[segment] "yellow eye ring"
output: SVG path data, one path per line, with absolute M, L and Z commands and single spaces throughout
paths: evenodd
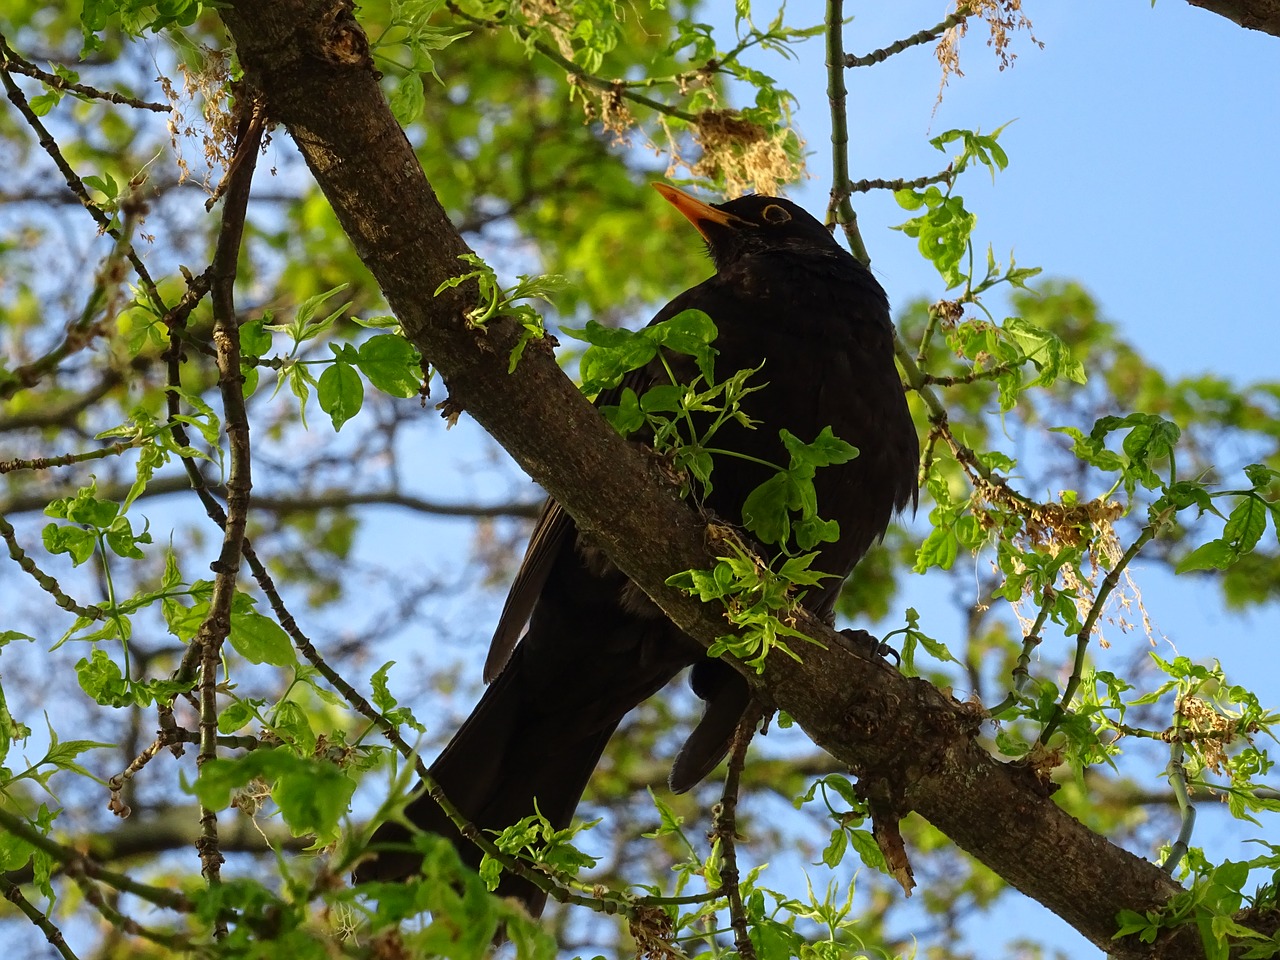
M 776 224 L 786 223 L 792 219 L 791 215 L 782 207 L 777 204 L 770 204 L 763 209 L 762 214 L 763 218 L 768 222 Z

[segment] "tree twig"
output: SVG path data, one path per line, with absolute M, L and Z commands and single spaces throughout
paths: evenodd
M 33 578 L 42 589 L 53 597 L 57 606 L 80 617 L 94 621 L 105 619 L 107 612 L 97 605 L 81 605 L 62 590 L 56 579 L 42 571 L 26 553 L 17 541 L 16 532 L 4 516 L 0 514 L 0 535 L 5 541 L 8 547 L 9 556 L 29 575 Z
M 850 54 L 844 56 L 843 60 L 844 66 L 851 68 L 875 65 L 914 46 L 930 42 L 939 38 L 948 30 L 964 22 L 971 15 L 966 9 L 964 12 L 958 11 L 948 16 L 937 24 L 864 55 L 859 56 Z
M 17 884 L 0 875 L 0 892 L 42 932 L 46 939 L 64 960 L 78 960 L 77 956 L 68 945 L 60 929 L 50 921 L 48 917 L 25 898 Z
M 755 948 L 750 938 L 747 919 L 739 885 L 740 880 L 736 852 L 736 812 L 742 772 L 745 764 L 747 749 L 756 732 L 756 727 L 767 711 L 759 703 L 752 703 L 739 723 L 732 742 L 723 792 L 715 814 L 713 834 L 719 840 L 723 866 L 721 870 L 722 886 L 720 891 L 727 896 L 736 950 L 743 960 L 756 960 Z
M 871 179 L 863 179 L 848 183 L 848 189 L 850 193 L 864 193 L 876 189 L 884 189 L 896 191 L 907 189 L 916 189 L 933 184 L 940 183 L 950 184 L 954 176 L 954 172 L 950 164 L 945 170 L 930 175 L 926 175 L 911 179 L 883 179 L 879 178 Z
M 827 89 L 832 121 L 832 188 L 825 222 L 830 229 L 838 222 L 842 226 L 852 254 L 865 265 L 870 265 L 870 257 L 860 233 L 855 212 L 850 199 L 850 180 L 848 154 L 847 90 L 844 77 L 843 30 L 843 0 L 827 0 L 826 24 L 827 29 L 826 61 L 828 72 L 828 85 Z
M 98 449 L 78 453 L 28 459 L 16 459 L 0 461 L 0 475 L 21 470 L 38 471 L 98 460 L 121 455 L 138 445 L 131 441 L 122 441 Z M 45 498 L 46 505 L 49 498 Z
M 124 893 L 130 894 L 155 905 L 183 913 L 193 913 L 196 907 L 187 896 L 175 889 L 141 884 L 125 875 L 108 869 L 74 849 L 59 843 L 43 835 L 17 814 L 0 807 L 0 827 L 53 858 L 70 870 L 74 868 L 89 877 Z
M 67 80 L 55 73 L 50 73 L 41 69 L 17 54 L 8 44 L 4 36 L 0 34 L 0 69 L 24 75 L 38 80 L 52 88 L 84 97 L 156 112 L 168 113 L 172 111 L 171 105 L 147 101 L 110 91 L 104 91 L 88 85 Z
M 122 234 L 101 207 L 91 199 L 82 180 L 75 172 L 63 155 L 55 140 L 30 106 L 24 94 L 14 81 L 8 68 L 0 64 L 0 82 L 5 88 L 7 96 L 36 135 L 39 144 L 53 161 L 66 182 L 68 187 L 104 233 L 119 241 Z M 167 308 L 148 270 L 136 251 L 129 245 L 126 255 L 158 313 L 167 313 Z
M 247 205 L 265 120 L 261 106 L 254 102 L 250 113 L 242 118 L 233 170 L 229 178 L 221 227 L 212 266 L 212 301 L 220 392 L 224 408 L 223 420 L 230 448 L 226 526 L 220 555 L 211 566 L 215 576 L 209 610 L 191 645 L 200 650 L 200 745 L 196 767 L 202 766 L 217 755 L 218 739 L 216 687 L 221 648 L 230 631 L 230 616 L 241 560 L 251 490 L 249 427 L 244 404 L 238 329 L 234 305 L 234 285 Z M 224 859 L 218 848 L 216 811 L 202 807 L 201 838 L 198 844 L 203 874 L 212 887 L 221 883 L 220 866 Z M 215 922 L 214 939 L 223 939 L 228 931 L 224 918 Z
M 1083 675 L 1084 663 L 1090 639 L 1107 600 L 1116 587 L 1123 572 L 1143 548 L 1156 537 L 1165 519 L 1163 515 L 1144 526 L 1136 540 L 1129 547 L 1102 581 L 1089 612 L 1077 635 L 1076 649 L 1072 671 L 1053 715 L 1046 724 L 1040 736 L 1041 743 L 1046 742 L 1064 717 Z

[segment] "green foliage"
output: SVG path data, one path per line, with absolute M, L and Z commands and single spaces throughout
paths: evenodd
M 499 285 L 495 272 L 475 254 L 464 254 L 459 258 L 475 269 L 447 280 L 433 292 L 435 297 L 445 290 L 474 280 L 478 288 L 478 305 L 467 312 L 467 322 L 476 327 L 482 327 L 495 317 L 506 317 L 515 321 L 519 332 L 517 342 L 510 352 L 508 363 L 508 372 L 514 371 L 527 344 L 545 338 L 545 328 L 541 317 L 533 307 L 521 300 L 539 299 L 551 303 L 551 296 L 566 286 L 567 282 L 563 277 L 550 275 L 532 277 L 521 274 L 516 285 L 508 290 Z
M 539 872 L 559 874 L 561 880 L 576 877 L 580 870 L 594 866 L 597 860 L 577 849 L 572 842 L 578 834 L 596 825 L 601 821 L 580 822 L 564 829 L 557 829 L 538 811 L 503 830 L 493 838 L 494 844 L 501 853 L 520 858 L 539 865 Z M 496 890 L 503 865 L 487 853 L 481 860 L 478 873 L 490 891 Z
M 922 192 L 908 189 L 898 191 L 895 196 L 900 206 L 909 211 L 925 210 L 921 214 L 896 227 L 908 236 L 917 239 L 919 251 L 924 258 L 932 262 L 945 281 L 948 289 L 958 286 L 969 278 L 960 268 L 961 261 L 970 248 L 970 236 L 976 223 L 976 217 L 964 208 L 963 197 L 950 195 L 931 185 Z
M 359 891 L 377 905 L 369 918 L 371 933 L 376 937 L 389 937 L 391 941 L 422 956 L 444 956 L 479 960 L 491 954 L 493 938 L 501 927 L 520 957 L 532 960 L 551 960 L 555 955 L 555 939 L 518 906 L 492 896 L 476 872 L 463 866 L 453 846 L 443 838 L 418 834 L 414 846 L 425 854 L 420 875 L 405 882 L 364 884 Z
M 799 659 L 783 638 L 810 639 L 787 623 L 804 597 L 803 587 L 816 585 L 831 575 L 807 569 L 818 554 L 812 553 L 784 558 L 775 570 L 734 540 L 727 540 L 726 545 L 732 549 L 734 556 L 720 557 L 712 570 L 688 570 L 671 576 L 666 582 L 706 602 L 719 601 L 725 608 L 725 617 L 738 631 L 719 637 L 708 650 L 709 657 L 729 654 L 762 673 L 770 650 L 777 649 L 795 659 Z
M 860 828 L 866 821 L 869 815 L 866 804 L 850 781 L 841 774 L 831 774 L 814 780 L 807 792 L 793 801 L 795 807 L 799 809 L 811 802 L 820 794 L 828 816 L 835 824 L 821 858 L 822 863 L 833 869 L 843 862 L 848 849 L 855 852 L 863 864 L 875 870 L 887 873 L 885 858 L 870 831 Z
M 809 550 L 820 543 L 837 541 L 839 534 L 838 523 L 820 519 L 813 478 L 818 468 L 846 463 L 858 456 L 856 448 L 834 436 L 828 426 L 823 428 L 812 443 L 805 443 L 785 429 L 780 431 L 780 437 L 790 457 L 789 465 L 750 493 L 743 504 L 743 523 L 762 543 L 779 545 L 785 552 L 792 539 L 799 550 Z M 793 523 L 792 514 L 799 514 Z
M 191 789 L 203 806 L 216 811 L 225 809 L 230 805 L 233 791 L 244 788 L 259 779 L 269 785 L 271 799 L 278 807 L 282 818 L 294 836 L 314 835 L 318 845 L 328 844 L 339 837 L 339 826 L 348 809 L 356 783 L 335 765 L 325 759 L 302 757 L 283 747 L 258 749 L 233 759 L 214 757 L 205 762 Z
M 1140 914 L 1131 910 L 1122 910 L 1118 916 L 1119 928 L 1115 939 L 1136 935 L 1141 942 L 1153 944 L 1160 933 L 1192 923 L 1197 928 L 1207 960 L 1225 960 L 1236 955 L 1253 960 L 1263 960 L 1280 954 L 1280 937 L 1268 937 L 1231 919 L 1249 899 L 1243 889 L 1252 869 L 1272 870 L 1272 885 L 1280 868 L 1280 858 L 1275 847 L 1268 845 L 1269 852 L 1247 861 L 1225 861 L 1214 866 L 1199 849 L 1190 851 L 1187 872 L 1191 887 L 1175 895 L 1162 910 Z

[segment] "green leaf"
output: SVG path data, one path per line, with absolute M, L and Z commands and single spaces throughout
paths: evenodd
M 939 527 L 932 530 L 918 550 L 914 567 L 915 572 L 922 573 L 933 567 L 937 567 L 943 570 L 950 570 L 958 555 L 959 540 L 950 529 Z
M 783 428 L 779 434 L 791 457 L 791 470 L 795 472 L 803 471 L 810 477 L 817 468 L 845 463 L 855 458 L 858 454 L 857 448 L 842 440 L 835 437 L 830 426 L 825 426 L 811 444 L 806 444 Z
M 80 488 L 74 497 L 60 498 L 49 503 L 44 511 L 47 516 L 60 519 L 66 519 L 74 523 L 103 529 L 109 526 L 119 512 L 119 505 L 109 500 L 103 500 L 96 497 L 96 481 L 92 481 L 87 487 Z
M 146 558 L 145 553 L 139 548 L 138 544 L 149 544 L 153 541 L 147 529 L 136 535 L 133 531 L 129 520 L 125 515 L 117 516 L 105 533 L 105 541 L 108 547 L 117 555 L 124 558 L 141 560 Z
M 656 356 L 659 348 L 655 342 L 641 333 L 619 328 L 606 327 L 590 319 L 584 329 L 561 328 L 561 332 L 568 336 L 588 342 L 591 346 L 585 351 L 579 363 L 583 392 L 590 396 L 618 385 L 626 374 L 645 365 Z
M 36 766 L 48 764 L 62 770 L 67 770 L 92 779 L 97 779 L 94 774 L 76 761 L 78 755 L 93 749 L 113 748 L 116 744 L 87 740 L 79 740 L 59 741 L 51 722 L 48 727 L 50 738 L 50 746 L 44 757 Z
M 304 756 L 310 756 L 316 751 L 317 737 L 306 712 L 301 705 L 291 700 L 283 700 L 277 704 L 269 719 L 269 726 L 282 740 L 293 747 L 295 753 Z
M 1250 495 L 1243 498 L 1231 512 L 1223 531 L 1223 539 L 1231 542 L 1238 557 L 1250 552 L 1254 549 L 1265 531 L 1268 511 L 1266 503 L 1254 495 Z
M 236 610 L 233 606 L 229 639 L 233 648 L 249 662 L 257 664 L 265 663 L 279 667 L 288 667 L 296 664 L 297 658 L 289 637 L 276 621 L 253 610 Z
M 640 407 L 639 399 L 634 391 L 629 386 L 622 390 L 618 405 L 607 405 L 600 408 L 601 412 L 619 434 L 625 437 L 644 426 L 646 421 Z
M 394 117 L 403 126 L 411 124 L 420 117 L 425 105 L 424 88 L 422 76 L 415 72 L 404 77 L 390 97 L 389 104 Z
M 244 323 L 239 327 L 241 355 L 255 358 L 265 355 L 272 348 L 273 337 L 265 330 L 266 318 L 258 318 Z
M 51 554 L 67 553 L 71 556 L 73 565 L 78 566 L 92 556 L 97 543 L 97 536 L 94 531 L 49 522 L 42 530 L 42 541 L 45 548 Z
M 100 705 L 112 707 L 121 707 L 133 705 L 135 701 L 130 692 L 129 685 L 118 665 L 102 649 L 95 649 L 89 658 L 82 658 L 76 665 L 77 678 L 82 689 Z
M 788 474 L 781 471 L 752 490 L 743 503 L 742 518 L 744 525 L 761 541 L 768 544 L 780 544 L 786 540 L 790 531 L 789 513 L 793 503 L 798 506 L 795 484 Z
M 337 361 L 324 370 L 319 379 L 317 394 L 321 409 L 331 417 L 335 430 L 340 430 L 344 424 L 358 414 L 363 402 L 363 385 L 354 367 L 345 362 Z
M 314 835 L 316 844 L 323 847 L 339 838 L 341 820 L 348 812 L 356 783 L 341 770 L 329 762 L 307 758 L 278 778 L 272 792 L 272 798 L 280 808 L 282 817 L 294 836 Z
M 652 802 L 659 814 L 660 822 L 658 828 L 642 835 L 648 838 L 654 838 L 669 835 L 680 835 L 684 818 L 675 813 L 673 809 L 650 788 L 647 788 Z
M 218 731 L 225 735 L 230 735 L 241 729 L 253 721 L 256 715 L 255 710 L 262 705 L 262 701 L 237 699 L 222 709 L 218 716 Z
M 381 712 L 385 713 L 395 707 L 398 701 L 389 691 L 388 680 L 389 670 L 397 661 L 387 661 L 374 673 L 371 679 L 374 706 Z
M 1039 372 L 1039 376 L 1027 386 L 1048 386 L 1063 378 L 1082 385 L 1088 381 L 1083 364 L 1074 358 L 1068 345 L 1057 335 L 1041 328 L 1020 317 L 1010 317 L 1003 322 L 1003 330 L 1018 345 L 1026 359 L 1030 361 Z
M 260 778 L 273 784 L 271 795 L 279 808 L 283 819 L 295 836 L 314 834 L 318 844 L 326 844 L 337 838 L 339 822 L 348 809 L 356 783 L 330 762 L 316 758 L 295 756 L 285 747 L 259 749 L 233 759 L 219 757 L 208 760 L 201 768 L 192 790 L 202 804 L 213 810 L 225 809 L 230 803 L 232 792 Z
M 421 357 L 416 348 L 401 336 L 390 334 L 382 334 L 370 338 L 359 346 L 357 365 L 373 386 L 393 396 L 407 399 L 417 395 L 421 387 Z
M 713 381 L 713 359 L 717 352 L 712 345 L 719 333 L 712 318 L 701 310 L 687 309 L 660 323 L 652 325 L 644 331 L 652 341 L 676 352 L 694 357 L 704 379 L 709 383 Z
M 866 866 L 887 873 L 887 866 L 884 855 L 871 832 L 861 829 L 852 829 L 848 831 L 850 844 Z

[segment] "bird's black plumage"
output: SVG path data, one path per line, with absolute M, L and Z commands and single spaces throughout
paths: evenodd
M 711 206 L 662 184 L 657 188 L 704 234 L 717 274 L 675 298 L 651 321 L 657 323 L 692 307 L 705 311 L 718 327 L 716 379 L 765 364 L 753 380 L 767 385 L 743 399 L 743 410 L 758 423 L 754 430 L 729 422 L 716 435 L 716 444 L 770 463 L 787 463 L 780 427 L 809 442 L 826 426 L 860 451 L 850 462 L 818 470 L 815 480 L 820 514 L 839 523 L 839 541 L 823 545 L 813 568 L 836 575 L 804 597 L 808 609 L 830 620 L 841 584 L 897 511 L 915 498 L 918 442 L 894 363 L 887 296 L 868 270 L 839 246 L 822 224 L 788 200 L 754 195 Z M 571 518 L 550 501 L 542 513 L 498 624 L 484 673 L 489 686 L 473 712 L 431 767 L 432 776 L 462 813 L 481 829 L 502 829 L 538 809 L 557 827 L 567 826 L 608 740 L 623 716 L 691 664 L 693 690 L 707 702 L 706 713 L 674 761 L 670 784 L 678 791 L 690 789 L 721 760 L 750 695 L 744 679 L 681 632 L 597 550 L 580 541 Z M 737 458 L 718 458 L 705 507 L 737 524 L 746 495 L 770 476 L 769 469 Z M 409 837 L 403 825 L 388 822 L 372 838 L 377 857 L 360 865 L 358 879 L 396 879 L 417 868 L 417 856 L 394 850 Z M 410 804 L 405 815 L 419 827 L 454 839 L 465 861 L 477 863 L 479 851 L 457 833 L 434 801 L 425 794 Z M 520 897 L 535 914 L 543 907 L 544 895 L 521 877 L 505 876 L 498 892 Z M 666 376 L 657 362 L 636 381 L 660 382 Z M 687 357 L 669 358 L 680 375 L 694 375 Z

